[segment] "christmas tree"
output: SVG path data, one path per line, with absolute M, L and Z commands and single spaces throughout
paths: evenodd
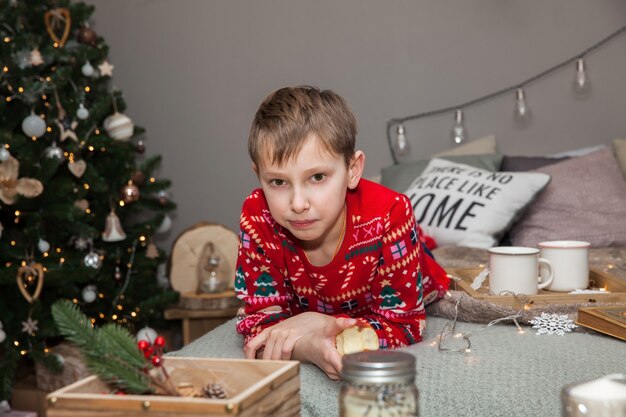
M 279 294 L 273 286 L 277 284 L 274 280 L 272 276 L 265 271 L 263 271 L 255 281 L 255 285 L 259 288 L 254 292 L 254 296 L 267 297 L 273 296 L 277 296 Z
M 176 301 L 178 294 L 159 285 L 157 272 L 165 260 L 165 253 L 154 245 L 153 234 L 167 231 L 172 223 L 168 215 L 175 207 L 168 194 L 169 180 L 155 178 L 160 156 L 144 157 L 143 131 L 125 113 L 126 107 L 121 93 L 110 87 L 114 66 L 109 62 L 107 44 L 87 25 L 94 7 L 78 2 L 43 0 L 0 0 L 0 401 L 10 397 L 16 369 L 20 364 L 40 361 L 51 367 L 60 365 L 53 346 L 61 340 L 51 314 L 51 304 L 60 299 L 69 299 L 96 325 L 116 322 L 132 332 L 147 326 L 164 327 L 163 308 Z
M 389 285 L 387 285 L 382 289 L 380 297 L 384 299 L 381 305 L 381 309 L 386 309 L 401 308 L 407 305 L 399 297 L 399 293 Z

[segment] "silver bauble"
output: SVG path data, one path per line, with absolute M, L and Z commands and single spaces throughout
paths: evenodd
M 157 266 L 156 276 L 157 284 L 162 288 L 167 289 L 171 287 L 168 275 L 167 274 L 167 264 L 166 263 L 162 263 Z
M 156 331 L 153 329 L 149 327 L 144 327 L 137 332 L 136 336 L 136 340 L 138 341 L 145 340 L 152 344 L 155 340 L 158 335 Z
M 157 233 L 165 233 L 170 230 L 172 223 L 172 221 L 169 215 L 165 215 L 162 222 L 161 223 L 156 230 Z
M 44 154 L 46 158 L 51 159 L 63 159 L 64 157 L 64 153 L 62 149 L 55 144 L 57 143 L 53 143 L 53 144 L 45 149 Z
M 40 252 L 45 253 L 43 252 L 48 252 L 50 248 L 50 246 L 49 242 L 43 239 L 39 239 L 38 243 L 37 245 Z
M 83 261 L 84 265 L 87 267 L 95 269 L 99 269 L 102 265 L 102 261 L 100 257 L 97 253 L 93 252 L 89 252 L 85 257 Z
M 8 160 L 11 155 L 9 151 L 3 146 L 1 147 L 0 148 L 0 161 L 3 162 L 7 160 Z
M 81 68 L 81 71 L 84 76 L 89 77 L 93 75 L 95 71 L 94 68 L 88 60 Z
M 166 205 L 169 203 L 170 199 L 169 193 L 165 190 L 161 190 L 157 192 L 157 198 L 160 204 L 162 205 Z
M 0 343 L 4 342 L 4 341 L 6 338 L 6 334 L 1 328 L 0 331 Z
M 89 116 L 89 110 L 81 103 L 78 108 L 76 113 L 77 117 L 81 120 L 84 120 L 88 118 Z
M 45 133 L 46 129 L 46 124 L 44 120 L 40 117 L 32 113 L 23 120 L 22 125 L 22 129 L 26 136 L 31 137 L 35 137 L 39 138 Z
M 81 293 L 82 295 L 83 300 L 87 303 L 91 303 L 96 300 L 97 296 L 97 288 L 95 285 L 91 284 L 84 287 Z

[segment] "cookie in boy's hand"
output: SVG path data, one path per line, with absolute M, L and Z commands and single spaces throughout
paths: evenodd
M 371 351 L 378 350 L 379 346 L 378 336 L 374 330 L 369 325 L 358 325 L 344 330 L 336 336 L 336 343 L 337 349 L 340 355 L 350 354 L 367 350 Z

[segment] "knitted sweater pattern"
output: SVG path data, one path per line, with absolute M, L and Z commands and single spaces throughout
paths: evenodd
M 319 267 L 310 264 L 297 239 L 273 219 L 261 188 L 254 191 L 245 199 L 241 213 L 238 257 L 235 284 L 236 295 L 246 303 L 238 317 L 237 331 L 243 335 L 246 342 L 264 329 L 301 312 L 312 311 L 340 317 L 353 317 L 375 329 L 381 349 L 405 346 L 420 341 L 425 327 L 425 304 L 442 297 L 450 282 L 444 270 L 423 250 L 410 201 L 407 197 L 373 182 L 361 180 L 356 190 L 349 190 L 346 197 L 347 213 L 345 234 L 339 250 L 329 264 Z

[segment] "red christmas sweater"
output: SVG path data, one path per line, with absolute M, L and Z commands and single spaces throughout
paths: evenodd
M 371 181 L 361 180 L 356 190 L 348 190 L 346 199 L 347 207 L 346 229 L 341 247 L 330 263 L 320 267 L 311 265 L 295 238 L 272 218 L 262 189 L 257 189 L 248 196 L 243 205 L 240 221 L 240 235 L 235 288 L 238 297 L 246 303 L 238 318 L 237 331 L 243 335 L 246 343 L 255 335 L 264 329 L 301 312 L 312 311 L 340 317 L 354 317 L 375 329 L 378 335 L 380 348 L 394 348 L 420 342 L 425 326 L 425 305 L 443 296 L 449 285 L 447 274 L 423 249 L 410 201 L 407 197 Z

